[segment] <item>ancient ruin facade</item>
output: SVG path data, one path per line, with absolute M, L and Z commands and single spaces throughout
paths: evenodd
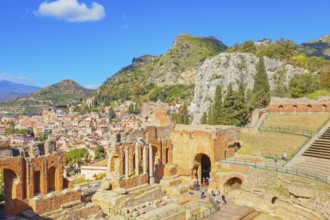
M 270 104 L 268 107 L 268 111 L 272 113 L 326 113 L 330 113 L 330 98 L 328 97 L 322 97 L 317 100 L 312 100 L 304 97 L 304 98 L 295 99 L 285 98 L 272 97 Z
M 191 184 L 195 181 L 201 182 L 202 178 L 211 177 L 212 171 L 216 171 L 218 165 L 218 161 L 227 157 L 232 157 L 236 151 L 240 146 L 238 142 L 234 142 L 239 135 L 240 129 L 232 126 L 208 126 L 200 125 L 196 126 L 180 125 L 172 126 L 172 125 L 160 127 L 153 126 L 149 127 L 138 135 L 132 135 L 133 138 L 126 138 L 125 142 L 120 142 L 111 149 L 108 165 L 107 179 L 111 182 L 111 186 L 105 187 L 114 189 L 118 187 L 125 188 L 133 187 L 147 183 L 152 184 L 161 182 L 165 176 L 165 178 L 175 175 L 189 177 L 191 178 Z
M 40 150 L 41 145 L 32 146 L 30 149 L 22 149 L 10 148 L 9 146 L 0 149 L 0 167 L 4 172 L 5 198 L 4 212 L 9 215 L 16 215 L 26 209 L 30 209 L 39 214 L 45 213 L 58 208 L 63 204 L 70 201 L 80 200 L 80 195 L 78 192 L 70 191 L 63 193 L 62 191 L 68 187 L 68 181 L 63 176 L 65 161 L 65 154 L 57 152 L 52 143 L 46 143 Z

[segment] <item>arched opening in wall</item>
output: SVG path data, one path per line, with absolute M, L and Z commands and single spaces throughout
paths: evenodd
M 281 104 L 278 108 L 278 112 L 281 113 L 283 112 L 283 106 Z
M 326 113 L 327 111 L 327 105 L 323 104 L 322 107 L 322 112 Z
M 273 197 L 271 201 L 272 204 L 276 204 L 274 203 L 276 202 L 278 198 L 277 197 Z
M 293 105 L 293 113 L 297 113 L 297 105 Z
M 4 213 L 8 213 L 14 211 L 16 207 L 16 205 L 15 201 L 17 198 L 17 194 L 16 189 L 17 191 L 17 185 L 19 181 L 15 172 L 10 169 L 1 169 L 0 172 L 0 219 L 3 219 Z
M 55 189 L 56 183 L 55 184 L 56 180 L 56 168 L 54 167 L 52 167 L 48 169 L 47 174 L 47 180 L 48 190 L 46 191 L 50 192 L 55 191 L 56 187 Z
M 241 188 L 242 181 L 241 179 L 237 177 L 233 177 L 233 178 L 228 179 L 226 183 L 224 185 L 225 190 L 228 192 L 232 190 L 237 190 Z
M 166 165 L 169 161 L 169 149 L 168 147 L 165 151 L 165 163 Z
M 307 113 L 311 113 L 312 111 L 312 107 L 309 103 L 309 105 L 307 105 Z
M 41 191 L 41 187 L 40 186 L 41 182 L 40 177 L 41 179 L 40 171 L 35 171 L 34 174 L 34 182 L 33 180 L 34 186 L 34 196 L 35 196 L 39 195 Z
M 193 169 L 197 169 L 195 174 L 194 174 L 196 179 L 197 178 L 199 182 L 202 182 L 203 177 L 205 179 L 210 177 L 211 167 L 211 161 L 209 156 L 203 153 L 202 153 L 195 155 L 194 161 L 196 161 L 198 165 L 194 164 L 195 165 Z

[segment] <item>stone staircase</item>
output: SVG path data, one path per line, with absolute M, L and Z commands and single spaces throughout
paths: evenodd
M 330 184 L 330 128 L 329 126 L 323 131 L 321 131 L 321 135 L 312 142 L 301 154 L 296 156 L 295 160 L 288 164 L 288 168 L 292 170 L 296 170 L 301 173 L 305 173 L 310 176 L 314 176 L 318 179 L 326 181 L 327 179 Z

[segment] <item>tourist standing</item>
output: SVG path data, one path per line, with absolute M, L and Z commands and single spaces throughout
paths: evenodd
M 220 195 L 220 192 L 218 188 L 216 188 L 215 195 L 218 196 Z
M 274 163 L 277 164 L 277 155 L 275 155 L 274 158 Z
M 223 193 L 222 196 L 221 196 L 223 204 L 226 204 L 227 202 L 225 198 L 225 195 Z

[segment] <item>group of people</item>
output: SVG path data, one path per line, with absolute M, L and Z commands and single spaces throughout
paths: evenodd
M 192 189 L 191 187 L 188 192 L 191 196 L 192 195 L 194 194 L 193 189 L 196 191 L 200 191 L 200 198 L 202 199 L 206 197 L 204 188 L 199 185 L 197 181 L 196 181 Z M 215 191 L 216 192 L 212 191 L 211 192 L 212 197 L 214 197 L 214 202 L 217 204 L 221 203 L 220 202 L 219 200 L 220 192 L 218 188 L 217 187 Z M 222 203 L 225 204 L 227 203 L 224 193 L 223 195 L 222 193 L 221 197 Z
M 209 185 L 210 181 L 210 177 L 202 177 L 201 184 L 204 185 L 204 183 L 207 187 Z
M 286 151 L 283 151 L 282 156 L 282 161 L 285 162 L 286 162 L 287 158 L 287 154 Z M 274 159 L 274 163 L 277 163 L 278 158 L 277 160 L 277 154 L 275 154 Z
M 220 196 L 220 192 L 217 187 L 215 192 L 213 191 L 212 190 L 211 194 L 214 198 L 214 202 L 217 204 L 218 204 L 220 203 L 218 197 Z M 224 204 L 228 203 L 227 202 L 225 198 L 225 195 L 223 194 L 221 195 L 222 203 Z

